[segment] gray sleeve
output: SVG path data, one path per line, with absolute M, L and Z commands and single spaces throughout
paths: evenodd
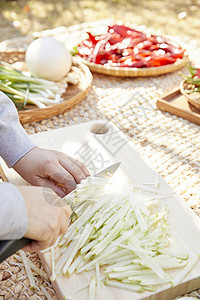
M 21 125 L 19 121 L 18 114 L 16 109 L 13 103 L 4 93 L 0 92 L 0 155 L 4 159 L 8 166 L 8 167 L 12 167 L 16 162 L 33 148 L 36 146 L 29 138 L 28 135 Z
M 9 183 L 1 183 L 0 186 L 0 240 L 9 239 L 18 239 L 24 236 L 25 232 L 27 231 L 28 223 L 28 218 L 27 214 L 26 205 L 22 196 L 18 190 L 15 186 Z

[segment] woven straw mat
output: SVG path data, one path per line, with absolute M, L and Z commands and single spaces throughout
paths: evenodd
M 199 137 L 200 127 L 188 121 L 171 114 L 160 111 L 156 109 L 156 100 L 166 92 L 180 84 L 181 78 L 178 71 L 170 74 L 156 77 L 138 78 L 120 78 L 102 75 L 94 74 L 93 85 L 89 93 L 83 101 L 74 108 L 64 113 L 52 118 L 35 123 L 30 123 L 23 125 L 28 134 L 33 134 L 35 133 L 98 119 L 106 119 L 114 122 L 133 144 L 140 153 L 151 166 L 158 171 L 163 178 L 172 186 L 178 195 L 200 216 L 200 166 L 199 162 L 200 154 L 200 139 Z M 38 289 L 35 292 L 31 290 L 29 284 L 23 264 L 19 263 L 16 266 L 16 261 L 12 256 L 0 265 L 0 299 L 47 299 L 39 287 L 40 283 L 44 286 L 53 299 L 57 298 L 50 282 L 39 276 L 35 277 L 37 282 Z M 97 22 L 84 24 L 67 28 L 62 27 L 36 34 L 36 36 L 52 35 L 65 42 L 70 47 L 76 44 L 85 31 L 100 24 Z M 25 37 L 6 41 L 0 44 L 0 50 L 25 49 L 34 37 Z M 186 45 L 190 60 L 199 65 L 200 49 L 196 41 L 190 40 L 186 37 L 184 41 Z M 26 254 L 28 258 L 40 266 L 41 264 L 37 254 L 30 255 Z M 200 289 L 189 294 L 190 297 L 200 298 Z M 186 69 L 180 71 L 187 73 Z M 144 27 L 137 27 L 144 30 Z

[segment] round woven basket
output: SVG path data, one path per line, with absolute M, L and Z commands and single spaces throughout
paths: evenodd
M 185 96 L 190 104 L 195 108 L 196 112 L 200 113 L 200 94 L 199 92 L 187 93 L 187 91 L 194 89 L 194 85 L 190 84 L 188 84 L 184 79 L 180 84 L 180 89 L 181 93 Z
M 23 109 L 18 112 L 20 121 L 21 123 L 36 122 L 41 120 L 46 119 L 64 112 L 70 109 L 82 101 L 85 97 L 89 91 L 91 87 L 93 77 L 88 67 L 83 64 L 81 60 L 77 58 L 73 58 L 72 67 L 70 72 L 72 73 L 73 77 L 77 80 L 78 84 L 69 84 L 68 87 L 62 97 L 64 101 L 58 104 L 53 104 L 41 109 L 36 107 L 32 105 L 28 105 Z M 0 60 L 4 61 L 11 64 L 17 62 L 24 62 L 25 51 L 14 51 L 10 52 L 0 52 Z
M 176 71 L 185 66 L 189 55 L 185 54 L 182 59 L 178 59 L 175 63 L 162 66 L 146 68 L 116 67 L 111 67 L 93 63 L 83 59 L 82 60 L 90 69 L 93 72 L 114 76 L 125 77 L 139 77 L 156 76 Z M 107 26 L 115 24 L 123 25 L 132 27 L 145 33 L 151 33 L 156 35 L 160 33 L 155 32 L 148 28 L 140 28 L 140 26 L 134 25 L 127 22 L 111 20 L 106 20 L 102 23 L 98 24 L 92 23 L 85 28 L 85 33 L 88 31 L 95 35 L 101 34 L 107 32 Z M 186 47 L 179 41 L 172 37 L 167 35 L 162 36 L 172 41 L 178 42 L 182 48 Z M 79 40 L 79 42 L 88 37 L 84 33 Z
M 93 63 L 83 59 L 82 60 L 90 69 L 90 71 L 113 76 L 128 77 L 139 77 L 156 76 L 176 71 L 183 67 L 186 64 L 187 60 L 187 55 L 184 55 L 183 59 L 178 59 L 175 63 L 167 65 L 155 67 L 145 68 L 138 68 L 118 67 L 113 67 L 105 66 Z

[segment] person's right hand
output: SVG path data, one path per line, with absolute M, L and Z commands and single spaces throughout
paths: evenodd
M 65 233 L 68 227 L 68 221 L 71 214 L 71 210 L 68 205 L 57 207 L 50 204 L 44 199 L 44 188 L 40 187 L 24 186 L 18 186 L 18 188 L 23 197 L 26 204 L 27 211 L 28 217 L 28 228 L 24 236 L 33 240 L 30 244 L 22 249 L 26 251 L 31 252 L 39 251 L 53 245 L 57 239 L 59 235 Z M 58 202 L 58 197 L 55 193 L 55 198 Z M 54 193 L 50 190 L 51 195 Z

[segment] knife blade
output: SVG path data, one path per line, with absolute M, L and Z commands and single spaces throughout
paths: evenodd
M 28 238 L 23 237 L 23 238 L 16 240 L 0 240 L 0 263 L 13 254 L 17 251 L 29 244 L 32 240 Z M 121 163 L 119 162 L 118 162 L 101 171 L 95 175 L 95 177 L 108 178 L 112 177 L 112 176 L 116 171 Z

